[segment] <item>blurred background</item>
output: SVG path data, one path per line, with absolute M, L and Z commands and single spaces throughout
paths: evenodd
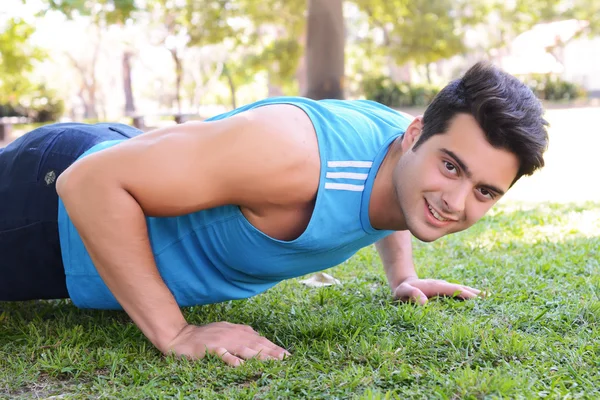
M 545 103 L 552 126 L 552 143 L 560 143 L 561 153 L 549 151 L 548 158 L 560 160 L 542 180 L 545 186 L 556 188 L 548 200 L 585 199 L 600 200 L 600 185 L 575 182 L 571 176 L 590 173 L 588 165 L 600 143 L 594 117 L 600 108 L 600 0 L 189 0 L 2 0 L 0 4 L 0 144 L 5 144 L 34 127 L 54 121 L 119 121 L 147 129 L 192 119 L 202 119 L 268 96 L 299 95 L 314 98 L 372 99 L 417 116 L 440 89 L 478 60 L 488 60 L 525 81 Z M 576 141 L 571 160 L 565 160 L 565 146 Z

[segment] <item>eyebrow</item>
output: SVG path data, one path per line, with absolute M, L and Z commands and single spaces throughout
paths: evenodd
M 470 170 L 463 160 L 450 150 L 443 148 L 440 151 L 452 158 L 464 172 L 466 176 L 470 179 L 472 179 L 472 174 Z M 484 188 L 495 192 L 502 195 L 506 192 L 493 185 L 489 184 L 482 184 L 478 186 L 480 186 Z

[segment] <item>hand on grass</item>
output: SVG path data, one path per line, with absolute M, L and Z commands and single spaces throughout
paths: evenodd
M 464 300 L 474 298 L 483 295 L 481 291 L 477 289 L 462 285 L 450 283 L 443 280 L 427 279 L 420 279 L 416 277 L 411 277 L 404 280 L 394 291 L 394 298 L 399 300 L 413 302 L 423 305 L 427 302 L 430 297 L 443 296 L 449 296 Z
M 171 342 L 167 348 L 167 353 L 172 353 L 178 356 L 187 357 L 194 359 L 203 358 L 207 353 L 219 356 L 223 361 L 232 366 L 238 366 L 242 364 L 244 359 L 256 358 L 261 360 L 272 359 L 282 359 L 290 354 L 284 349 L 276 345 L 260 335 L 249 326 L 222 322 L 217 322 L 202 326 L 187 325 Z

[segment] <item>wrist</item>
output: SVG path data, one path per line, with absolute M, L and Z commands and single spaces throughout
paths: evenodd
M 419 279 L 419 278 L 416 274 L 412 274 L 410 275 L 406 275 L 401 277 L 399 283 L 407 282 L 407 281 Z
M 170 345 L 188 325 L 182 314 L 180 318 L 174 318 L 170 321 L 162 321 L 162 323 L 155 323 L 155 325 L 149 329 L 141 329 L 142 331 L 154 346 L 163 353 L 166 354 L 169 350 Z M 140 328 L 144 328 L 141 325 Z
M 157 336 L 156 341 L 152 341 L 155 346 L 164 354 L 167 354 L 171 351 L 172 345 L 181 334 L 190 326 L 187 322 L 183 321 L 182 324 L 175 325 L 170 327 L 169 329 L 162 332 L 160 336 Z

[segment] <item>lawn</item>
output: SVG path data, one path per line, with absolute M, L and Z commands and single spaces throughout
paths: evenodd
M 0 398 L 355 398 L 370 399 L 439 398 L 443 399 L 516 398 L 600 398 L 600 196 L 590 157 L 592 145 L 585 132 L 598 108 L 550 111 L 552 144 L 546 172 L 517 184 L 513 193 L 471 230 L 426 244 L 415 242 L 415 261 L 420 275 L 463 283 L 489 291 L 489 297 L 472 301 L 435 300 L 422 307 L 393 302 L 379 261 L 373 248 L 364 249 L 345 264 L 327 271 L 342 281 L 341 285 L 317 289 L 308 288 L 295 280 L 284 282 L 266 293 L 249 300 L 185 309 L 189 322 L 200 324 L 221 320 L 252 325 L 256 330 L 294 354 L 282 362 L 252 360 L 236 370 L 213 358 L 196 362 L 161 356 L 122 312 L 80 311 L 66 301 L 0 304 Z

